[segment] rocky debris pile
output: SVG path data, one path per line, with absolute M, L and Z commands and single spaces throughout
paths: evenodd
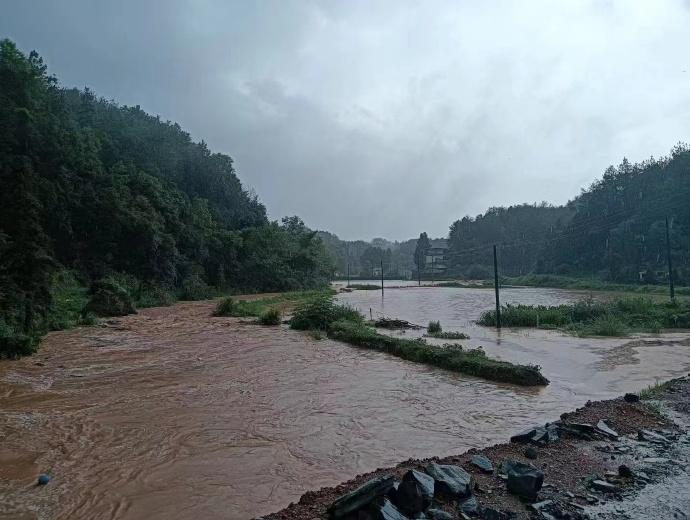
M 511 437 L 510 441 L 514 443 L 530 444 L 541 446 L 558 441 L 561 437 L 565 434 L 584 440 L 616 439 L 620 436 L 609 426 L 605 420 L 601 420 L 595 425 L 584 423 L 569 422 L 562 420 L 551 423 L 547 423 L 542 426 L 535 426 L 528 429 Z
M 392 475 L 383 475 L 368 481 L 356 489 L 338 498 L 327 510 L 332 520 L 445 520 L 477 518 L 492 520 L 507 520 L 513 517 L 512 513 L 482 507 L 473 492 L 480 490 L 472 475 L 459 466 L 431 462 L 423 470 L 409 469 L 398 482 Z M 543 472 L 531 465 L 512 460 L 507 460 L 500 465 L 500 472 L 496 475 L 505 480 L 508 492 L 526 500 L 535 500 L 544 480 Z M 494 474 L 494 464 L 484 455 L 475 455 L 470 462 L 484 474 Z

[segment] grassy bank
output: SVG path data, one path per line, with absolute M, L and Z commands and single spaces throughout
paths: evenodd
M 587 278 L 577 278 L 555 275 L 542 275 L 533 274 L 517 277 L 505 277 L 501 279 L 501 284 L 506 285 L 558 288 L 576 290 L 606 291 L 617 292 L 626 292 L 642 294 L 658 294 L 663 295 L 668 294 L 668 285 L 628 284 L 609 282 L 597 279 Z M 690 296 L 690 287 L 675 287 L 676 295 L 683 296 Z M 490 287 L 494 285 L 489 282 Z
M 422 339 L 413 340 L 394 337 L 378 333 L 374 328 L 366 324 L 362 316 L 355 310 L 348 306 L 334 304 L 330 298 L 322 298 L 303 303 L 296 311 L 291 321 L 291 328 L 299 330 L 325 331 L 329 338 L 351 344 L 358 347 L 381 351 L 404 359 L 490 380 L 528 386 L 548 385 L 549 381 L 540 373 L 540 368 L 536 366 L 514 364 L 489 358 L 482 349 L 465 350 L 458 345 L 435 346 L 428 344 Z
M 642 295 L 667 295 L 669 290 L 666 284 L 655 285 L 643 284 L 630 284 L 610 282 L 594 278 L 579 278 L 556 275 L 542 274 L 532 274 L 514 277 L 500 277 L 500 286 L 519 286 L 553 288 L 588 291 L 617 292 L 623 292 Z M 450 281 L 439 282 L 435 285 L 441 287 L 470 288 L 494 288 L 493 280 L 486 280 Z M 677 296 L 690 296 L 690 287 L 678 286 L 674 290 Z
M 260 317 L 272 309 L 276 309 L 282 313 L 288 312 L 297 306 L 307 301 L 317 300 L 330 297 L 334 292 L 331 288 L 321 290 L 299 291 L 289 292 L 271 296 L 249 300 L 239 300 L 233 297 L 224 298 L 217 306 L 214 312 L 214 316 L 225 317 Z
M 555 306 L 511 305 L 502 306 L 501 313 L 502 325 L 510 327 L 528 327 L 566 330 L 582 336 L 624 336 L 632 332 L 647 332 L 656 333 L 664 329 L 690 328 L 690 302 L 660 303 L 644 297 L 632 297 L 603 302 L 589 300 L 575 303 Z M 483 313 L 477 323 L 486 326 L 496 326 L 496 313 L 492 310 Z

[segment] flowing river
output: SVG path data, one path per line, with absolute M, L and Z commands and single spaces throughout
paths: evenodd
M 552 419 L 590 399 L 610 397 L 688 372 L 690 364 L 688 335 L 678 334 L 636 339 L 583 339 L 542 331 L 496 331 L 471 324 L 481 312 L 494 306 L 492 290 L 412 287 L 384 291 L 355 291 L 338 298 L 376 316 L 382 313 L 422 324 L 438 318 L 446 330 L 463 330 L 472 337 L 462 344 L 484 347 L 489 354 L 513 361 L 539 364 L 552 383 L 545 390 L 492 383 L 413 363 L 277 327 L 260 327 L 237 319 L 211 317 L 213 302 L 186 303 L 148 310 L 98 326 L 48 334 L 35 357 L 0 362 L 0 517 L 22 519 L 243 519 L 280 509 L 308 490 L 339 483 L 360 473 L 411 458 L 450 454 L 502 441 L 527 425 Z M 506 289 L 502 294 L 505 302 L 556 304 L 587 296 L 580 293 L 543 289 Z M 36 476 L 46 471 L 55 478 L 45 487 L 35 487 Z

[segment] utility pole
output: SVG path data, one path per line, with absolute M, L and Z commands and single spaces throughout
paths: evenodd
M 349 289 L 350 285 L 350 264 L 348 261 L 347 266 L 347 286 Z
M 670 241 L 669 224 L 668 218 L 667 216 L 665 221 L 666 227 L 666 242 L 667 256 L 669 276 L 669 281 L 670 297 L 672 302 L 676 301 L 675 300 L 675 295 L 673 275 L 671 253 L 670 245 Z
M 380 262 L 381 274 L 381 284 L 382 298 L 384 294 L 384 277 L 383 266 L 383 262 L 382 258 Z
M 417 265 L 418 269 L 418 286 L 421 286 L 421 261 L 419 261 Z
M 495 291 L 496 309 L 496 324 L 498 329 L 502 328 L 501 327 L 501 314 L 500 310 L 499 287 L 498 269 L 497 256 L 497 249 L 495 243 L 493 246 L 494 274 Z
M 431 268 L 432 274 L 432 286 L 434 285 L 435 281 L 435 256 L 432 256 L 432 270 Z

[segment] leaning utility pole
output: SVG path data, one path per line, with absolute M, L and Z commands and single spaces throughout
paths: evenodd
M 669 276 L 669 281 L 670 297 L 672 302 L 676 301 L 675 300 L 675 295 L 673 274 L 671 254 L 670 244 L 670 240 L 669 225 L 668 217 L 667 216 L 665 221 L 666 233 L 666 243 L 667 257 Z
M 495 293 L 496 309 L 496 325 L 499 330 L 501 327 L 501 314 L 500 310 L 499 287 L 498 269 L 497 256 L 497 249 L 495 243 L 493 246 L 494 274 Z

